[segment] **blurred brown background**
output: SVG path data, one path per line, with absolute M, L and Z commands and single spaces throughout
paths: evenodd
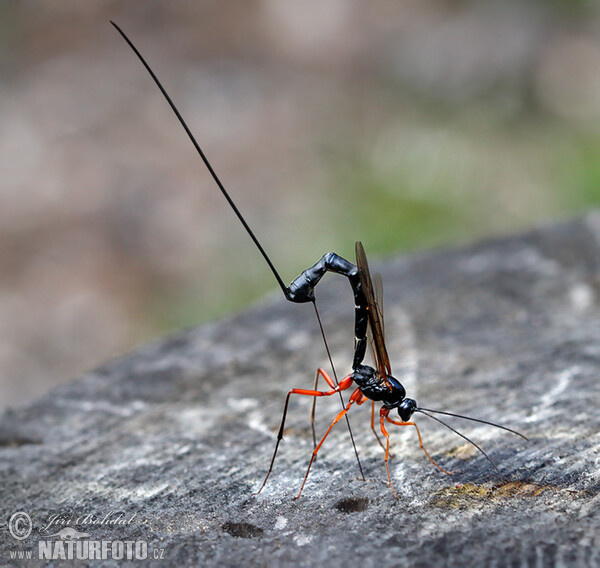
M 108 22 L 110 17 L 122 26 L 146 56 L 180 108 L 242 211 L 288 282 L 330 249 L 352 258 L 353 242 L 361 238 L 371 256 L 459 242 L 514 230 L 584 210 L 600 202 L 600 7 L 593 1 L 341 0 L 257 0 L 182 2 L 72 0 L 0 3 L 0 407 L 37 395 L 148 338 L 213 318 L 238 308 L 274 288 L 272 276 L 205 171 L 175 119 L 132 53 Z

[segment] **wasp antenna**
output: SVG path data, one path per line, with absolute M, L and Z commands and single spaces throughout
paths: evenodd
M 471 440 L 466 436 L 440 419 L 419 408 L 416 411 L 440 423 L 453 432 L 465 440 L 472 445 L 484 455 L 487 460 L 491 463 L 498 473 L 500 473 L 499 469 L 493 461 L 483 449 L 477 444 Z
M 152 78 L 173 111 L 214 180 L 236 215 L 242 224 L 267 263 L 283 292 L 287 299 L 289 295 L 288 290 L 272 262 L 226 190 L 188 126 L 169 95 L 151 68 L 142 55 L 124 32 L 114 21 L 110 20 L 111 24 L 118 32 L 136 55 Z
M 449 416 L 471 421 L 480 423 L 492 426 L 506 431 L 516 435 L 528 441 L 528 438 L 523 434 L 517 431 L 502 425 L 492 422 L 481 419 L 471 417 L 450 412 L 425 408 L 419 408 L 418 411 L 425 411 Z

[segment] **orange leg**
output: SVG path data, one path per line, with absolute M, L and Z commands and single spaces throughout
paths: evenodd
M 316 392 L 318 384 L 319 376 L 322 376 L 330 387 L 335 390 L 336 385 L 325 370 L 321 368 L 319 368 L 316 373 L 314 385 L 314 389 Z M 317 398 L 315 396 L 312 403 L 310 417 L 311 428 L 313 440 L 313 447 L 315 448 L 317 444 L 316 438 L 315 427 L 315 420 L 316 402 Z
M 380 410 L 380 428 L 383 435 L 386 439 L 385 458 L 385 464 L 390 487 L 396 500 L 398 497 L 396 493 L 392 482 L 388 464 L 389 452 L 389 448 L 390 442 L 389 435 L 385 427 L 384 418 L 388 416 L 389 410 L 385 409 L 383 406 Z
M 359 396 L 358 394 L 357 397 L 355 401 L 356 404 L 360 406 L 361 405 L 368 400 L 361 391 Z M 353 392 L 353 396 L 355 393 L 356 392 Z
M 381 440 L 375 429 L 375 401 L 371 401 L 372 405 L 371 424 L 371 428 L 381 448 L 385 451 L 385 447 L 381 441 Z M 358 405 L 361 405 L 370 399 L 366 398 L 361 392 L 362 397 L 356 401 Z
M 351 375 L 347 375 L 337 386 L 329 385 L 333 388 L 329 391 L 322 391 L 303 389 L 293 389 L 288 392 L 285 403 L 280 426 L 275 447 L 268 471 L 262 484 L 256 493 L 260 493 L 264 487 L 272 471 L 279 445 L 283 437 L 283 435 L 289 402 L 291 395 L 294 394 L 317 397 L 324 396 L 330 396 L 340 391 L 348 389 L 353 383 Z M 348 411 L 345 409 L 340 414 L 340 418 Z
M 403 426 L 414 426 L 417 432 L 420 447 L 424 452 L 431 462 L 434 465 L 442 472 L 448 475 L 451 475 L 455 472 L 450 472 L 446 470 L 436 463 L 424 447 L 418 426 L 413 422 L 406 422 L 398 421 L 391 419 L 386 413 L 385 417 L 387 421 L 396 425 Z
M 332 422 L 325 434 L 313 451 L 305 476 L 298 494 L 295 498 L 296 500 L 300 497 L 306 482 L 313 462 L 316 458 L 319 450 L 335 424 L 348 412 L 352 404 L 356 403 L 364 397 L 358 387 L 351 395 L 349 402 L 346 406 L 336 417 Z M 346 379 L 339 383 L 341 387 Z
M 372 401 L 371 425 L 371 428 L 381 448 L 385 451 L 386 449 L 381 440 L 375 428 L 375 401 Z

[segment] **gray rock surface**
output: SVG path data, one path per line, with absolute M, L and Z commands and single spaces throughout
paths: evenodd
M 312 448 L 308 418 L 310 399 L 296 400 L 291 405 L 286 436 L 270 480 L 261 495 L 253 495 L 267 469 L 286 391 L 293 386 L 311 388 L 315 369 L 327 362 L 311 307 L 288 304 L 278 294 L 244 313 L 149 344 L 23 407 L 7 411 L 0 419 L 1 489 L 0 563 L 12 564 L 10 554 L 32 550 L 36 559 L 40 540 L 57 541 L 66 525 L 97 540 L 145 540 L 151 555 L 164 553 L 162 565 L 243 566 L 341 566 L 539 566 L 600 564 L 600 418 L 600 215 L 594 214 L 577 221 L 465 248 L 396 259 L 371 267 L 381 271 L 385 287 L 386 335 L 395 374 L 422 405 L 500 421 L 527 434 L 529 442 L 493 428 L 456 420 L 451 423 L 483 446 L 498 466 L 499 472 L 460 438 L 424 417 L 416 417 L 431 455 L 456 473 L 450 478 L 434 468 L 418 446 L 413 428 L 391 428 L 394 454 L 390 465 L 399 500 L 395 501 L 387 483 L 382 453 L 369 427 L 369 404 L 352 409 L 351 420 L 368 482 L 361 481 L 346 429 L 340 422 L 323 447 L 301 498 L 295 501 Z M 352 361 L 352 291 L 343 279 L 331 276 L 318 287 L 317 294 L 339 373 L 347 372 Z M 20 542 L 8 533 L 10 517 L 19 510 L 31 515 L 32 533 Z M 318 400 L 318 428 L 322 433 L 339 408 L 339 400 Z M 93 523 L 88 516 L 127 520 L 127 524 Z

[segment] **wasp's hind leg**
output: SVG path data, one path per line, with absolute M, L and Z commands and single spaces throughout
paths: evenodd
M 315 377 L 314 388 L 315 392 L 317 389 L 319 377 L 322 376 L 327 383 L 333 390 L 337 386 L 325 370 L 320 367 L 317 371 Z M 315 396 L 312 403 L 310 417 L 311 428 L 313 440 L 313 448 L 316 448 L 317 445 L 315 427 L 315 423 L 316 403 L 317 397 Z
M 260 493 L 264 487 L 272 471 L 279 445 L 283 437 L 283 435 L 288 408 L 290 398 L 292 394 L 317 397 L 324 396 L 330 396 L 340 391 L 348 389 L 352 384 L 352 379 L 350 375 L 340 381 L 339 385 L 335 386 L 329 391 L 322 391 L 303 389 L 293 389 L 288 392 L 285 403 L 280 426 L 275 447 L 268 471 L 262 484 L 255 494 Z M 344 409 L 340 414 L 342 416 L 348 411 Z
M 344 409 L 340 411 L 334 420 L 333 420 L 325 434 L 319 443 L 314 449 L 301 487 L 295 499 L 300 497 L 308 477 L 312 464 L 316 458 L 319 451 L 325 440 L 331 431 L 333 427 L 340 419 L 346 415 L 352 405 L 362 399 L 362 395 L 361 390 L 357 388 L 352 394 L 348 403 Z

